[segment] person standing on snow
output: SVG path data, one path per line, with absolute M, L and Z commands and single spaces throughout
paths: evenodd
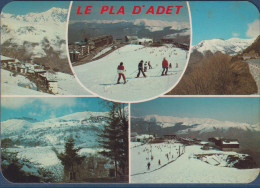
M 141 72 L 142 72 L 143 76 L 146 77 L 146 76 L 143 70 L 143 61 L 142 59 L 138 65 L 138 71 L 139 71 L 136 78 L 138 78 L 139 77 Z
M 121 76 L 122 76 L 124 80 L 124 85 L 126 82 L 126 81 L 124 73 L 125 70 L 124 69 L 123 62 L 120 62 L 120 64 L 117 68 L 118 75 L 118 79 L 117 84 L 121 83 L 120 82 Z
M 150 61 L 148 61 L 149 70 L 150 69 L 152 69 L 152 67 L 150 63 Z
M 149 161 L 147 165 L 148 170 L 150 170 L 151 163 Z
M 165 57 L 162 62 L 162 65 L 163 71 L 161 75 L 164 76 L 162 75 L 167 75 L 168 69 L 168 62 Z M 165 74 L 164 72 L 165 70 Z
M 147 72 L 147 62 L 145 62 L 144 67 L 144 72 Z

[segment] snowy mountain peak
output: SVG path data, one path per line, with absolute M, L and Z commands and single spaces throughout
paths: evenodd
M 232 38 L 227 40 L 219 39 L 204 40 L 197 44 L 198 45 L 193 46 L 192 50 L 196 50 L 204 54 L 207 51 L 211 51 L 212 53 L 221 52 L 225 54 L 234 55 L 238 54 L 254 42 L 254 39 L 246 39 Z
M 1 14 L 2 18 L 8 19 L 16 19 L 17 21 L 28 22 L 45 23 L 49 22 L 53 23 L 58 22 L 65 22 L 67 17 L 67 14 L 68 10 L 66 9 L 56 8 L 54 7 L 44 12 L 38 13 L 29 13 L 25 15 L 16 15 L 7 13 L 3 13 Z
M 189 129 L 190 131 L 207 132 L 211 132 L 215 130 L 216 129 L 229 130 L 227 129 L 233 128 L 242 130 L 247 131 L 260 131 L 260 125 L 258 124 L 252 124 L 239 122 L 223 121 L 207 118 L 185 118 L 169 116 L 149 115 L 142 117 L 145 121 L 153 122 L 157 122 L 162 128 L 169 127 L 173 127 L 177 124 L 180 124 L 190 127 Z M 186 133 L 187 129 L 184 130 L 179 132 L 182 133 Z

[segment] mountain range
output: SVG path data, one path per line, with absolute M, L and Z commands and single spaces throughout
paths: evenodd
M 236 38 L 232 38 L 227 40 L 219 39 L 204 40 L 200 42 L 196 45 L 192 47 L 192 51 L 194 51 L 196 50 L 201 53 L 204 54 L 208 51 L 212 52 L 213 54 L 217 52 L 221 52 L 225 54 L 228 54 L 233 56 L 236 55 L 241 52 L 253 43 L 255 39 L 244 39 Z
M 23 15 L 18 15 L 6 13 L 3 12 L 1 15 L 1 54 L 10 57 L 16 58 L 20 60 L 29 62 L 31 60 L 38 64 L 42 64 L 51 68 L 56 71 L 65 72 L 71 72 L 67 61 L 65 35 L 66 29 L 66 23 L 67 14 L 68 10 L 54 7 L 44 12 L 36 13 L 30 13 Z
M 99 147 L 97 142 L 98 136 L 97 136 L 107 123 L 106 123 L 108 112 L 91 112 L 87 111 L 85 112 L 79 112 L 67 115 L 62 117 L 50 119 L 43 121 L 34 122 L 27 120 L 30 118 L 9 119 L 5 121 L 1 122 L 1 134 L 2 140 L 7 138 L 11 141 L 10 145 L 19 145 L 31 147 L 38 146 L 48 146 L 59 145 L 64 144 L 64 140 L 71 135 L 75 138 L 76 145 L 83 145 L 87 147 Z
M 184 36 L 183 42 L 189 44 L 190 38 L 190 29 L 189 23 L 172 21 L 172 22 L 161 20 L 139 19 L 133 20 L 86 20 L 82 21 L 70 20 L 68 37 L 69 43 L 77 41 L 81 41 L 87 38 L 108 34 L 112 35 L 114 39 L 124 39 L 128 35 L 134 35 L 140 38 L 153 38 L 154 40 L 158 40 L 166 37 L 177 38 L 177 34 Z M 79 35 L 75 35 L 76 32 Z

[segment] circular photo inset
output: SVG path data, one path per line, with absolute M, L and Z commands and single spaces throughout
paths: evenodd
M 70 8 L 70 14 L 67 37 L 69 56 L 72 70 L 76 78 L 83 87 L 93 94 L 105 99 L 120 102 L 139 102 L 149 100 L 158 97 L 172 89 L 180 80 L 186 68 L 188 63 L 191 38 L 191 30 L 190 15 L 188 3 L 182 2 L 177 2 L 163 1 L 157 2 L 153 1 L 137 2 L 132 2 L 128 1 L 122 2 L 109 1 L 105 2 L 92 1 L 84 2 L 73 2 Z

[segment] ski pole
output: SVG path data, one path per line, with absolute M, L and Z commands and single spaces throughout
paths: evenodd
M 138 71 L 139 70 L 136 70 L 129 75 L 131 75 Z

